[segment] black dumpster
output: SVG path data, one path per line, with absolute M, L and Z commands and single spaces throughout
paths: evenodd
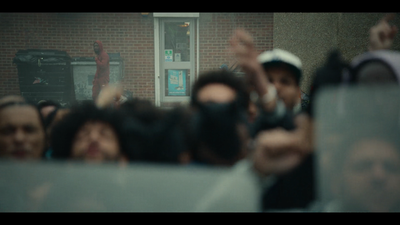
M 74 84 L 71 66 L 71 58 L 65 51 L 32 49 L 18 51 L 12 62 L 17 65 L 19 82 L 21 95 L 29 102 L 37 103 L 41 100 L 51 100 L 59 102 L 62 105 L 69 105 L 75 102 Z

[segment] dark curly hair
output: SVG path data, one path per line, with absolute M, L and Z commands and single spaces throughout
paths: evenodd
M 209 71 L 204 73 L 200 75 L 198 79 L 193 86 L 191 98 L 190 105 L 194 107 L 199 107 L 200 104 L 197 97 L 199 91 L 208 84 L 212 84 L 217 83 L 226 85 L 230 87 L 236 91 L 237 95 L 236 100 L 241 108 L 247 109 L 250 103 L 249 94 L 246 86 L 242 79 L 238 77 L 232 72 L 225 70 L 217 70 L 213 71 Z
M 132 99 L 122 104 L 119 110 L 126 115 L 126 119 L 124 123 L 124 134 L 129 144 L 129 150 L 127 155 L 132 161 L 164 163 L 170 163 L 174 164 L 179 163 L 179 155 L 186 151 L 190 143 L 189 139 L 190 135 L 187 129 L 188 121 L 188 116 L 186 111 L 182 108 L 177 107 L 171 110 L 165 110 L 155 107 L 150 101 L 141 99 Z
M 51 132 L 51 145 L 53 150 L 52 157 L 55 159 L 66 159 L 71 156 L 72 144 L 74 138 L 76 134 L 79 130 L 86 122 L 91 121 L 99 121 L 104 122 L 111 125 L 115 132 L 118 138 L 121 153 L 125 154 L 127 147 L 126 141 L 123 134 L 123 127 L 124 117 L 117 111 L 113 109 L 100 109 L 95 106 L 94 103 L 85 103 L 85 104 L 73 106 L 70 113 L 69 113 L 59 122 L 55 125 Z

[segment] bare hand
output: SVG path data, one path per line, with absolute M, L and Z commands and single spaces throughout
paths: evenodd
M 239 65 L 242 68 L 246 75 L 246 79 L 250 82 L 248 83 L 253 86 L 259 97 L 261 97 L 268 93 L 268 87 L 271 85 L 267 78 L 267 75 L 262 66 L 259 62 L 257 58 L 259 54 L 255 49 L 253 39 L 249 33 L 242 29 L 237 29 L 234 33 L 230 40 L 231 50 L 236 57 Z M 273 110 L 275 107 L 275 101 L 273 101 L 264 106 L 267 111 Z
M 100 93 L 99 96 L 96 101 L 96 105 L 101 108 L 109 105 L 114 103 L 114 104 L 118 105 L 122 95 L 123 91 L 122 87 L 115 85 L 109 85 L 105 86 L 103 85 Z
M 262 132 L 256 137 L 256 145 L 254 153 L 252 157 L 255 169 L 262 174 L 267 176 L 273 174 L 279 175 L 289 171 L 301 163 L 305 156 L 313 151 L 313 132 L 311 119 L 305 115 L 301 115 L 296 118 L 297 129 L 293 131 L 289 131 L 279 128 Z
M 253 164 L 255 169 L 262 174 L 266 176 L 274 174 L 277 175 L 282 174 L 288 171 L 298 165 L 301 161 L 303 157 L 299 152 L 294 151 L 293 147 L 294 145 L 293 140 L 293 136 L 288 132 L 281 129 L 276 129 L 262 132 L 257 136 L 256 141 L 256 146 L 255 151 L 253 155 Z
M 368 47 L 370 51 L 373 51 L 385 49 L 390 49 L 393 43 L 394 38 L 398 31 L 397 27 L 393 25 L 390 25 L 389 22 L 395 18 L 395 13 L 390 13 L 392 14 L 387 14 L 384 18 L 380 20 L 378 24 L 374 26 L 370 29 L 370 40 L 369 47 Z
M 244 71 L 248 74 L 253 74 L 262 66 L 258 63 L 257 58 L 258 54 L 254 48 L 254 44 L 253 39 L 250 35 L 249 33 L 242 29 L 237 29 L 234 33 L 230 40 L 231 50 L 234 53 L 237 58 L 239 64 Z

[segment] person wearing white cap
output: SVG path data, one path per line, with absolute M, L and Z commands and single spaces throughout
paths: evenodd
M 312 201 L 308 192 L 314 193 L 312 189 L 308 189 L 309 178 L 307 168 L 314 162 L 308 156 L 312 149 L 309 145 L 313 142 L 310 139 L 312 127 L 309 118 L 302 114 L 294 116 L 293 109 L 300 101 L 300 89 L 298 85 L 301 75 L 301 61 L 295 56 L 282 50 L 276 50 L 259 55 L 255 49 L 251 35 L 242 29 L 237 29 L 230 42 L 232 50 L 236 57 L 241 68 L 246 74 L 245 78 L 252 86 L 255 91 L 260 112 L 255 123 L 256 127 L 252 129 L 253 141 L 251 145 L 251 151 L 246 157 L 235 164 L 230 175 L 221 181 L 196 207 L 196 212 L 258 212 L 275 207 L 275 199 L 271 199 L 271 204 L 267 205 L 264 202 L 264 196 L 268 196 L 268 193 L 277 194 L 277 201 L 282 200 L 282 195 L 273 190 L 283 188 L 285 190 L 293 188 L 283 199 L 285 205 L 287 200 L 295 202 L 284 206 L 290 208 L 303 206 Z M 274 76 L 269 77 L 269 73 L 264 69 L 260 60 L 264 62 L 279 63 L 281 72 Z M 288 177 L 281 179 L 281 175 L 290 175 Z M 275 75 L 271 68 L 270 73 Z M 305 184 L 299 186 L 299 182 Z M 290 171 L 296 170 L 294 174 Z M 275 85 L 275 81 L 280 82 Z
M 275 49 L 270 51 L 266 51 L 260 54 L 257 59 L 262 65 L 264 69 L 267 74 L 269 80 L 276 88 L 278 97 L 285 103 L 286 108 L 290 110 L 295 113 L 299 112 L 301 108 L 301 90 L 299 85 L 302 73 L 302 65 L 301 61 L 298 57 L 291 53 L 285 50 L 279 49 Z

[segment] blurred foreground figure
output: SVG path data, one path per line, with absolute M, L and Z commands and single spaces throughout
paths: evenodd
M 400 84 L 400 52 L 391 50 L 376 50 L 378 51 L 368 52 L 360 55 L 353 59 L 349 66 L 350 68 L 344 75 L 345 82 L 371 85 L 382 84 Z
M 131 161 L 167 164 L 187 164 L 190 162 L 189 143 L 188 115 L 186 111 L 180 108 L 176 108 L 171 110 L 164 110 L 156 107 L 149 100 L 133 99 L 122 103 L 119 109 L 125 116 L 125 120 L 123 128 L 125 137 L 128 141 L 129 154 Z
M 1 98 L 0 99 L 0 105 L 11 102 L 26 102 L 26 101 L 22 96 L 16 95 L 7 95 L 9 96 L 5 96 Z
M 123 99 L 123 89 L 119 86 L 109 85 L 103 88 L 96 102 L 96 106 L 100 108 L 116 109 L 120 113 L 123 120 L 122 135 L 121 139 L 127 140 L 127 155 L 130 161 L 154 163 L 181 164 L 186 164 L 191 161 L 190 150 L 193 146 L 192 137 L 189 127 L 189 114 L 186 109 L 178 107 L 172 110 L 163 110 L 153 105 L 150 101 L 136 98 L 132 99 Z
M 49 114 L 55 110 L 61 108 L 61 105 L 57 102 L 56 102 L 49 100 L 43 100 L 39 101 L 37 105 L 38 105 L 39 110 L 43 118 L 46 119 Z
M 317 211 L 342 212 L 400 212 L 400 144 L 399 140 L 400 130 L 400 91 L 397 85 L 381 84 L 383 85 L 361 85 L 344 88 L 328 89 L 319 94 L 316 108 L 318 123 L 317 130 L 318 134 L 317 147 L 318 160 L 316 166 L 318 173 L 318 198 L 320 205 L 312 210 Z M 332 105 L 322 104 L 330 101 Z
M 296 208 L 308 208 L 316 199 L 315 163 L 314 144 L 314 128 L 310 118 L 297 116 L 296 120 L 301 119 L 294 131 L 279 129 L 266 130 L 257 135 L 254 149 L 248 160 L 244 160 L 236 165 L 236 169 L 232 172 L 232 176 L 227 178 L 217 185 L 215 191 L 199 205 L 198 211 L 261 211 L 288 210 Z M 343 61 L 338 52 L 333 52 L 328 56 L 327 63 L 321 68 L 317 70 L 311 93 L 311 104 L 308 109 L 308 114 L 314 119 L 316 95 L 329 86 L 335 86 L 345 83 L 367 84 L 369 80 L 373 80 L 381 74 L 380 83 L 371 82 L 369 83 L 382 84 L 398 83 L 396 79 L 398 72 L 395 65 L 400 65 L 397 52 L 385 60 L 380 60 L 378 67 L 374 65 L 362 72 L 360 65 L 365 66 L 369 64 L 356 63 L 357 59 L 350 66 Z M 254 57 L 257 53 L 253 50 L 251 37 L 244 32 L 239 30 L 235 34 L 242 44 L 234 43 L 235 52 L 239 57 L 241 64 L 245 66 L 246 74 L 262 74 Z M 386 107 L 393 111 L 392 104 L 385 104 L 378 101 L 370 101 L 363 104 L 381 109 Z M 235 183 L 235 176 L 240 174 L 248 174 L 249 183 L 243 184 Z M 258 87 L 258 95 L 263 96 L 261 88 L 271 89 L 265 82 L 257 82 L 254 86 Z M 329 110 L 340 115 L 343 110 L 343 104 L 334 105 L 338 108 Z M 389 117 L 390 112 L 385 111 L 383 117 L 392 119 L 391 125 L 400 118 Z M 378 55 L 389 50 L 375 50 L 365 55 Z M 253 190 L 254 194 L 242 193 L 239 187 Z M 359 118 L 368 111 L 361 107 L 363 110 L 353 118 Z M 238 202 L 242 197 L 248 200 L 246 205 Z M 322 105 L 331 104 L 332 99 L 321 102 Z M 340 91 L 336 96 L 344 100 L 346 99 Z M 273 103 L 268 97 L 262 97 L 266 103 Z M 380 99 L 382 95 L 370 96 L 373 100 Z M 349 105 L 360 106 L 358 100 Z M 376 120 L 378 113 L 368 113 L 368 115 L 374 115 Z M 332 119 L 334 114 L 329 119 L 335 123 L 340 123 Z M 335 141 L 335 136 L 332 136 L 331 141 Z M 327 147 L 328 143 L 319 147 Z M 231 198 L 237 195 L 241 195 L 241 197 Z M 378 87 L 373 90 L 383 90 Z M 352 120 L 341 122 L 345 124 Z M 374 60 L 368 60 L 368 62 L 374 62 Z M 364 120 L 365 123 L 372 120 Z M 255 186 L 248 184 L 252 182 Z M 274 108 L 274 104 L 269 109 Z M 265 108 L 268 113 L 268 107 Z
M 337 175 L 332 182 L 333 195 L 336 200 L 330 203 L 325 210 L 329 211 L 360 212 L 400 212 L 400 145 L 397 137 L 391 140 L 387 137 L 378 137 L 381 135 L 371 135 L 371 136 L 353 140 L 345 146 L 347 151 L 340 151 L 341 156 L 336 156 Z
M 232 73 L 224 70 L 218 70 L 202 74 L 193 86 L 190 105 L 194 112 L 192 120 L 192 125 L 193 133 L 196 139 L 197 148 L 193 150 L 193 159 L 195 163 L 213 165 L 228 166 L 232 165 L 244 157 L 247 153 L 247 148 L 250 136 L 248 128 L 246 115 L 249 104 L 249 97 L 243 82 Z
M 311 118 L 305 113 L 301 113 L 301 93 L 299 85 L 302 72 L 302 63 L 298 57 L 287 51 L 279 49 L 264 52 L 259 55 L 255 50 L 253 41 L 250 35 L 242 30 L 237 30 L 232 38 L 231 43 L 233 51 L 238 58 L 239 63 L 246 73 L 246 75 L 251 82 L 259 97 L 258 103 L 261 111 L 252 128 L 252 132 L 255 142 L 251 158 L 257 171 L 265 177 L 275 176 L 276 181 L 271 188 L 267 188 L 263 197 L 263 209 L 303 207 L 311 203 L 314 199 L 314 175 L 312 171 L 313 159 L 313 145 L 312 132 L 313 126 Z
M 59 122 L 69 113 L 70 109 L 66 108 L 61 108 L 59 109 L 57 108 L 51 112 L 44 120 L 45 129 L 47 137 L 46 145 L 46 149 L 45 156 L 47 159 L 51 159 L 52 149 L 51 144 L 51 140 L 52 128 Z
M 11 102 L 0 105 L 0 157 L 4 158 L 19 159 L 40 159 L 44 153 L 45 147 L 45 141 L 46 137 L 42 118 L 36 106 L 34 105 L 21 102 Z
M 51 145 L 53 150 L 52 157 L 55 159 L 63 159 L 82 160 L 86 162 L 115 162 L 127 160 L 126 151 L 126 144 L 122 131 L 123 119 L 120 114 L 110 109 L 99 109 L 93 104 L 85 104 L 74 108 L 59 122 L 53 128 L 51 134 Z

